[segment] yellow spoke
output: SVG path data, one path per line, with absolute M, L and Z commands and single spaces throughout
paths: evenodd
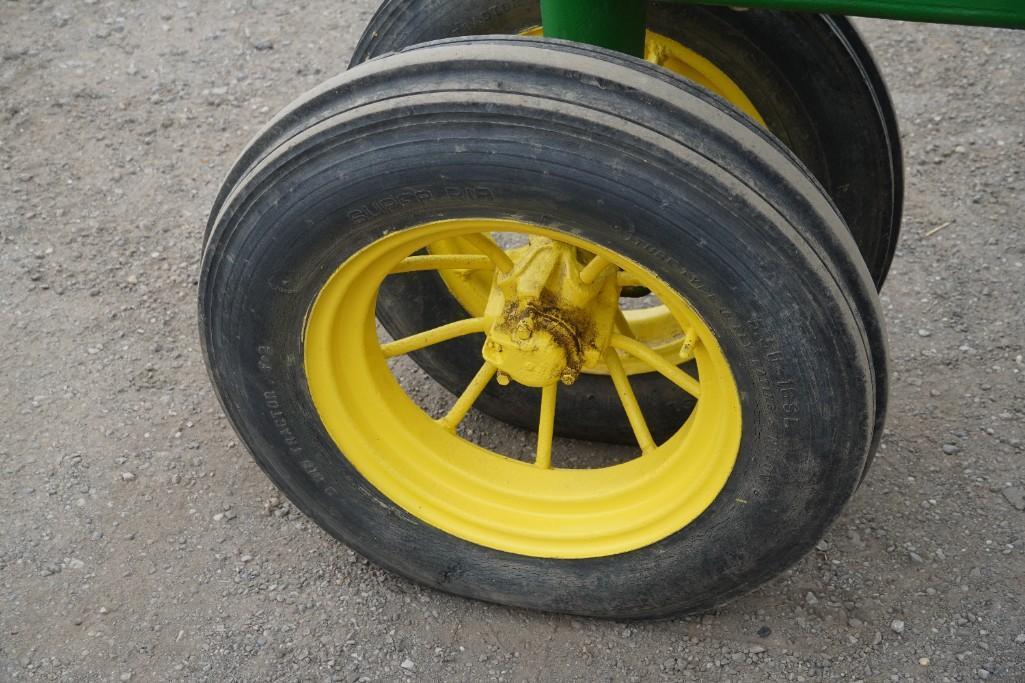
M 390 272 L 395 274 L 419 271 L 438 270 L 485 270 L 493 268 L 494 264 L 488 256 L 476 254 L 443 254 L 441 255 L 416 255 L 405 258 L 394 268 Z
M 611 262 L 607 259 L 599 255 L 597 255 L 581 269 L 579 276 L 581 281 L 585 284 L 593 283 L 604 269 L 609 266 Z
M 535 465 L 546 470 L 551 468 L 552 450 L 556 404 L 557 383 L 543 387 L 542 392 Z
M 611 339 L 611 347 L 619 349 L 646 363 L 680 388 L 695 398 L 700 396 L 700 385 L 697 379 L 667 361 L 660 355 L 644 344 L 634 339 L 618 334 L 614 334 Z
M 627 417 L 643 455 L 657 448 L 655 444 L 620 359 L 615 349 L 609 349 L 605 356 L 605 362 L 627 416 Z
M 456 429 L 497 371 L 496 367 L 490 363 L 484 363 L 481 368 L 452 407 L 446 416 L 437 420 L 438 424 L 449 431 L 454 433 Z
M 616 327 L 622 335 L 632 338 L 637 338 L 631 327 L 622 310 L 622 309 L 617 308 L 615 315 L 615 325 Z
M 684 338 L 679 351 L 679 358 L 683 361 L 688 361 L 694 359 L 694 350 L 698 342 L 698 338 L 696 332 L 693 327 L 686 329 Z
M 507 253 L 503 250 L 491 239 L 485 235 L 479 233 L 464 236 L 464 239 L 468 241 L 472 246 L 491 259 L 499 270 L 504 273 L 509 272 L 513 266 L 513 262 Z
M 481 318 L 469 318 L 444 325 L 388 343 L 382 345 L 381 349 L 387 358 L 403 355 L 426 347 L 435 344 L 470 334 L 483 332 L 487 325 L 485 319 Z
M 621 288 L 631 286 L 643 286 L 640 280 L 634 275 L 625 271 L 620 271 L 617 276 L 618 280 L 618 286 Z

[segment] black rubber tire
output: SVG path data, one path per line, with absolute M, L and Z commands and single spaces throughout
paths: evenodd
M 896 249 L 903 210 L 903 159 L 897 121 L 888 90 L 867 46 L 846 17 L 687 5 L 682 3 L 649 2 L 648 29 L 678 41 L 712 61 L 738 84 L 762 114 L 770 131 L 787 145 L 823 185 L 845 219 L 880 290 Z M 515 34 L 542 24 L 538 0 L 503 0 L 502 4 L 473 0 L 384 0 L 368 25 L 354 51 L 350 66 L 419 43 L 466 35 Z
M 877 294 L 843 221 L 813 178 L 780 144 L 720 101 L 639 61 L 575 44 L 488 37 L 453 41 L 414 48 L 351 70 L 301 98 L 271 123 L 270 132 L 293 131 L 263 153 L 245 152 L 252 161 L 227 187 L 204 251 L 199 302 L 200 330 L 210 374 L 227 416 L 262 468 L 301 510 L 336 537 L 387 568 L 448 592 L 511 605 L 601 617 L 648 618 L 707 608 L 759 585 L 798 559 L 816 543 L 857 487 L 876 430 L 878 365 L 886 362 Z M 353 468 L 324 430 L 310 399 L 302 361 L 304 320 L 320 288 L 344 259 L 386 234 L 443 217 L 515 218 L 582 235 L 645 265 L 692 302 L 720 341 L 740 388 L 744 429 L 736 467 L 715 502 L 691 524 L 653 545 L 619 555 L 579 560 L 535 558 L 492 550 L 449 535 L 396 507 Z M 356 221 L 353 209 L 371 204 L 388 209 Z M 412 188 L 421 189 L 416 202 L 383 201 Z M 450 187 L 489 188 L 489 193 L 451 193 Z

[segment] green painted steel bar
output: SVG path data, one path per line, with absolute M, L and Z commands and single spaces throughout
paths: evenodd
M 690 4 L 726 5 L 736 7 L 785 10 L 893 19 L 921 22 L 947 23 L 1012 28 L 1025 28 L 1025 0 L 738 0 L 699 0 Z M 689 0 L 668 0 L 672 2 L 685 2 Z
M 1025 29 L 1025 0 L 668 0 L 693 4 L 722 5 L 739 8 L 783 10 L 894 19 L 910 21 L 961 24 Z M 640 56 L 643 50 L 643 25 L 646 2 L 642 0 L 541 0 L 542 16 L 546 35 L 597 45 Z
M 647 1 L 643 0 L 541 0 L 542 21 L 546 37 L 559 38 L 598 46 L 639 57 L 644 57 Z

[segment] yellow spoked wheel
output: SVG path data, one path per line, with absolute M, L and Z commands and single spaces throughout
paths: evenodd
M 721 96 L 763 126 L 765 122 L 755 106 L 739 86 L 725 73 L 710 61 L 677 41 L 653 31 L 647 31 L 645 57 L 647 61 L 663 67 Z M 675 364 L 681 361 L 676 356 L 683 339 L 682 331 L 666 306 L 654 304 L 645 296 L 645 288 L 623 282 L 628 285 L 629 298 L 636 298 L 635 305 L 623 308 L 623 321 L 631 331 L 631 336 L 645 344 L 666 361 Z M 439 274 L 449 291 L 472 317 L 482 315 L 488 300 L 493 273 L 491 268 L 482 267 L 475 270 L 439 269 Z M 430 253 L 440 255 L 460 255 L 473 248 L 464 239 L 438 240 L 428 248 Z M 651 364 L 628 355 L 622 362 L 628 375 L 652 372 Z M 583 370 L 592 374 L 608 374 L 609 370 L 603 361 Z M 501 242 L 511 236 L 486 233 L 477 238 Z M 539 37 L 544 35 L 541 26 L 522 32 L 526 36 Z
M 375 562 L 431 587 L 504 604 L 615 618 L 654 617 L 709 607 L 767 580 L 811 549 L 857 487 L 871 446 L 886 359 L 873 283 L 841 219 L 812 177 L 765 131 L 706 94 L 650 65 L 581 47 L 517 36 L 418 46 L 353 69 L 297 100 L 244 151 L 217 204 L 203 258 L 199 316 L 204 354 L 224 412 L 269 478 L 313 521 Z M 664 344 L 643 337 L 630 315 L 631 287 L 668 320 Z M 487 279 L 481 310 L 467 313 L 437 274 Z M 560 426 L 568 423 L 585 441 L 562 441 Z M 638 91 L 651 106 L 637 108 Z
M 408 229 L 368 246 L 342 264 L 317 296 L 305 332 L 305 366 L 310 392 L 321 420 L 346 457 L 372 485 L 410 514 L 457 537 L 490 548 L 537 557 L 578 558 L 612 555 L 649 545 L 681 529 L 713 502 L 732 471 L 741 437 L 740 399 L 727 361 L 712 332 L 685 299 L 642 267 L 594 243 L 517 221 L 448 220 Z M 552 435 L 560 385 L 572 384 L 578 375 L 601 362 L 609 372 L 636 439 L 636 457 L 624 463 L 595 469 L 562 469 Z M 377 291 L 383 279 L 426 269 L 456 273 L 492 272 L 489 300 L 482 314 L 382 344 L 375 333 L 374 314 Z M 444 415 L 432 420 L 402 389 L 389 368 L 388 359 L 460 336 L 484 332 L 479 372 Z M 535 453 L 527 462 L 480 447 L 458 431 L 458 426 L 488 383 L 534 386 L 542 396 Z M 663 444 L 654 441 L 623 367 L 626 360 L 660 373 L 698 402 L 687 420 Z M 695 360 L 697 375 L 688 374 L 633 335 L 619 307 L 619 291 L 625 283 L 647 287 L 659 299 L 683 340 L 673 348 L 678 360 Z M 484 236 L 493 231 L 526 237 L 526 246 L 504 251 Z M 415 255 L 441 240 L 466 247 L 462 254 Z

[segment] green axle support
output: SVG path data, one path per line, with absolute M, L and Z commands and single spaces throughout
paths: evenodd
M 644 57 L 647 0 L 541 0 L 542 23 L 546 37 L 560 38 L 595 45 L 638 57 Z
M 1025 29 L 1025 0 L 704 0 L 700 3 L 689 0 L 668 0 L 676 2 L 689 1 L 693 4 L 720 5 L 743 9 L 764 9 L 808 12 L 882 18 L 921 22 L 948 23 Z M 542 19 L 546 36 L 591 44 L 643 57 L 646 0 L 541 0 Z

